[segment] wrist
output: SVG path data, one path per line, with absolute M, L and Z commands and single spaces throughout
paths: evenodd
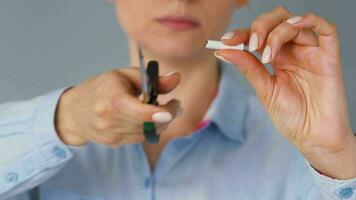
M 55 118 L 55 128 L 58 136 L 61 140 L 61 141 L 67 145 L 74 146 L 80 146 L 86 144 L 87 142 L 85 139 L 75 134 L 75 127 L 71 118 L 72 114 L 70 113 L 71 109 L 70 98 L 71 100 L 71 93 L 73 89 L 73 87 L 71 87 L 64 91 L 59 100 L 56 111 Z
M 317 153 L 312 153 L 304 154 L 304 156 L 309 162 L 313 167 L 316 170 L 320 173 L 331 178 L 343 180 L 349 179 L 356 178 L 356 136 L 352 133 L 350 136 L 349 142 L 347 144 L 341 151 L 331 153 L 327 151 L 320 151 Z

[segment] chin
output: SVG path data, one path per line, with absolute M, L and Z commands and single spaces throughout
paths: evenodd
M 175 42 L 169 41 L 162 41 L 158 42 L 161 45 L 156 45 L 157 43 L 154 45 L 149 45 L 149 49 L 153 55 L 157 56 L 158 57 L 170 59 L 192 59 L 200 57 L 205 52 L 203 47 L 204 41 L 200 42 L 196 41 L 194 42 L 174 41 Z

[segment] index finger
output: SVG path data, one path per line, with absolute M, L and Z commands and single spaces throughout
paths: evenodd
M 272 11 L 268 13 L 262 15 L 256 18 L 256 20 L 252 23 L 251 30 L 251 37 L 249 43 L 249 48 L 250 52 L 258 50 L 265 46 L 265 42 L 268 36 L 269 32 L 285 20 L 289 18 L 291 16 L 290 15 L 289 11 L 285 8 L 281 6 L 279 6 Z
M 250 29 L 248 28 L 241 28 L 243 29 L 238 29 L 229 33 L 230 35 L 232 32 L 233 36 L 233 37 L 229 39 L 226 39 L 222 38 L 222 41 L 227 45 L 233 46 L 236 45 L 243 43 L 243 44 L 248 45 L 248 41 L 250 36 Z
M 319 43 L 321 47 L 325 49 L 329 49 L 330 45 L 337 47 L 338 45 L 337 29 L 335 24 L 329 22 L 325 19 L 315 14 L 311 13 L 303 16 L 298 16 L 287 20 L 287 22 L 294 26 L 294 27 L 302 29 L 310 29 L 318 35 Z
M 158 93 L 162 94 L 166 94 L 170 92 L 175 89 L 178 85 L 180 81 L 180 75 L 178 72 L 174 72 L 166 75 L 162 76 L 159 77 L 158 86 Z M 121 73 L 127 78 L 133 87 L 134 90 L 136 94 L 140 94 L 141 92 L 141 78 L 139 68 L 135 67 L 131 67 L 133 68 L 128 68 L 117 70 Z

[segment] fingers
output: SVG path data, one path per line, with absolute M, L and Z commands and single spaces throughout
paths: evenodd
M 147 104 L 142 103 L 139 99 L 133 96 L 129 95 L 124 95 L 116 101 L 114 106 L 119 115 L 123 114 L 128 116 L 139 122 L 153 122 L 164 123 L 172 121 L 177 114 L 178 110 L 180 107 L 180 103 L 178 100 L 174 99 L 168 102 L 167 104 L 158 106 Z
M 131 68 L 124 68 L 119 70 L 113 70 L 96 77 L 89 81 L 83 86 L 88 94 L 85 99 L 87 101 L 78 106 L 82 109 L 78 118 L 82 119 L 78 126 L 84 125 L 80 132 L 84 132 L 83 137 L 88 140 L 109 146 L 118 146 L 123 144 L 138 143 L 143 139 L 143 122 L 170 123 L 176 116 L 181 103 L 177 100 L 171 100 L 166 104 L 157 106 L 145 104 L 137 97 L 140 91 L 141 83 L 139 69 Z M 180 78 L 180 74 L 176 72 L 165 76 L 161 76 L 158 85 L 159 92 L 163 93 L 167 93 L 173 90 L 179 84 Z M 160 126 L 158 131 L 163 130 L 165 126 Z M 84 87 L 90 87 L 89 89 Z M 134 133 L 136 136 L 132 136 Z
M 264 65 L 252 54 L 250 52 L 233 50 L 220 50 L 216 52 L 220 56 L 231 62 L 237 66 L 241 72 L 251 84 L 255 90 L 257 95 L 263 99 L 269 91 L 271 83 L 271 77 L 268 72 Z
M 240 43 L 242 43 L 247 45 L 250 37 L 250 29 L 248 28 L 242 28 L 244 29 L 239 29 L 232 32 L 230 32 L 234 35 L 232 37 L 228 39 L 226 38 L 222 38 L 222 40 L 225 44 L 233 46 L 232 45 L 242 44 Z
M 164 105 L 159 106 L 161 107 L 167 111 L 167 112 L 171 113 L 174 118 L 178 116 L 180 114 L 181 110 L 181 104 L 179 100 L 173 99 L 171 100 L 167 103 Z M 163 120 L 161 121 L 157 120 L 154 122 L 161 122 L 165 123 L 167 122 Z
M 172 91 L 177 87 L 180 82 L 181 78 L 179 73 L 178 72 L 174 72 L 169 74 L 168 74 L 160 77 L 158 85 L 158 92 L 161 94 L 166 94 Z
M 262 59 L 262 63 L 268 63 L 273 62 L 275 58 L 278 54 L 282 46 L 287 43 L 293 41 L 297 44 L 300 45 L 318 46 L 318 41 L 316 36 L 311 31 L 307 30 L 301 30 L 294 27 L 290 24 L 286 22 L 283 22 L 273 29 L 268 35 L 268 37 L 265 46 L 266 46 L 263 52 Z
M 98 119 L 97 122 L 87 136 L 90 140 L 95 142 L 101 144 L 115 148 L 120 146 L 129 144 L 140 143 L 144 141 L 143 126 L 142 122 L 138 124 L 134 123 L 127 122 L 127 119 L 118 122 L 118 121 L 111 119 Z M 155 123 L 156 129 L 156 134 L 160 134 L 168 127 L 169 123 Z
M 235 31 L 232 38 L 224 38 L 224 43 L 230 45 L 236 45 L 242 43 L 249 43 L 249 50 L 252 51 L 259 50 L 262 54 L 262 58 L 261 62 L 265 64 L 272 62 L 275 60 L 281 49 L 287 43 L 292 42 L 295 44 L 303 46 L 312 46 L 316 47 L 320 46 L 327 50 L 331 46 L 338 48 L 338 44 L 337 37 L 332 37 L 337 35 L 336 27 L 324 19 L 314 14 L 308 14 L 302 17 L 301 16 L 289 18 L 290 14 L 284 7 L 278 7 L 269 13 L 259 16 L 253 23 L 250 30 L 243 29 Z M 333 49 L 334 53 L 335 49 Z
M 315 34 L 317 34 L 319 39 L 320 47 L 327 49 L 328 47 L 333 46 L 337 47 L 338 45 L 337 29 L 335 24 L 331 23 L 319 16 L 315 14 L 310 13 L 305 15 L 301 17 L 301 16 L 294 17 L 286 21 L 289 23 L 294 27 L 300 29 L 308 29 L 312 30 Z
M 319 46 L 319 44 L 318 39 L 316 35 L 313 31 L 309 30 L 299 30 L 299 32 L 295 38 L 293 40 L 294 43 L 305 46 Z
M 272 61 L 275 56 L 278 52 L 282 45 L 288 42 L 297 36 L 299 30 L 294 28 L 287 23 L 282 23 L 279 25 L 268 34 L 268 38 L 267 38 L 265 50 L 263 52 L 262 59 L 262 63 L 268 63 Z
M 265 42 L 267 39 L 270 32 L 278 25 L 286 20 L 291 16 L 287 9 L 283 7 L 278 7 L 270 12 L 259 16 L 252 24 L 250 29 L 240 29 L 235 31 L 234 34 L 228 34 L 231 36 L 228 38 L 222 38 L 225 44 L 230 45 L 236 45 L 241 43 L 248 44 L 251 52 L 258 50 L 265 46 Z
M 158 84 L 158 92 L 161 94 L 166 94 L 170 92 L 175 89 L 178 85 L 180 81 L 180 75 L 178 72 L 174 72 L 163 76 L 160 76 Z M 130 67 L 132 68 L 125 68 L 118 70 L 118 72 L 124 75 L 129 81 L 132 85 L 135 92 L 135 93 L 140 94 L 141 90 L 141 79 L 140 72 L 138 68 Z
M 304 15 L 306 16 L 300 17 L 301 16 L 294 17 L 288 20 L 288 22 L 296 27 L 306 29 L 311 29 L 318 34 L 322 36 L 331 36 L 336 35 L 336 28 L 335 24 L 333 24 L 324 19 L 316 14 L 311 13 L 309 14 Z
M 283 7 L 277 7 L 277 8 L 270 12 L 266 14 L 264 14 L 256 18 L 256 20 L 252 23 L 251 30 L 251 34 L 249 42 L 249 50 L 252 52 L 262 48 L 265 46 L 265 42 L 267 39 L 270 32 L 277 26 L 281 23 L 286 20 L 291 16 L 288 10 Z
M 97 125 L 93 133 L 88 135 L 92 141 L 96 141 L 94 142 L 114 148 L 124 145 L 139 143 L 143 142 L 145 139 L 143 132 L 143 123 L 137 124 L 125 123 L 123 122 L 118 124 L 113 120 L 100 121 Z M 160 134 L 169 126 L 169 122 L 165 123 L 155 123 L 156 129 L 156 134 Z

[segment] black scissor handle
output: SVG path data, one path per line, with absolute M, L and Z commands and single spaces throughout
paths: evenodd
M 157 100 L 158 95 L 158 91 L 159 71 L 159 65 L 157 61 L 150 61 L 148 64 L 146 72 L 148 77 L 148 78 L 149 99 L 148 104 L 157 105 L 159 104 Z M 150 143 L 158 143 L 159 141 L 159 135 L 157 135 L 156 131 L 156 127 L 154 123 L 150 122 L 144 122 L 144 130 L 145 140 L 149 142 Z

